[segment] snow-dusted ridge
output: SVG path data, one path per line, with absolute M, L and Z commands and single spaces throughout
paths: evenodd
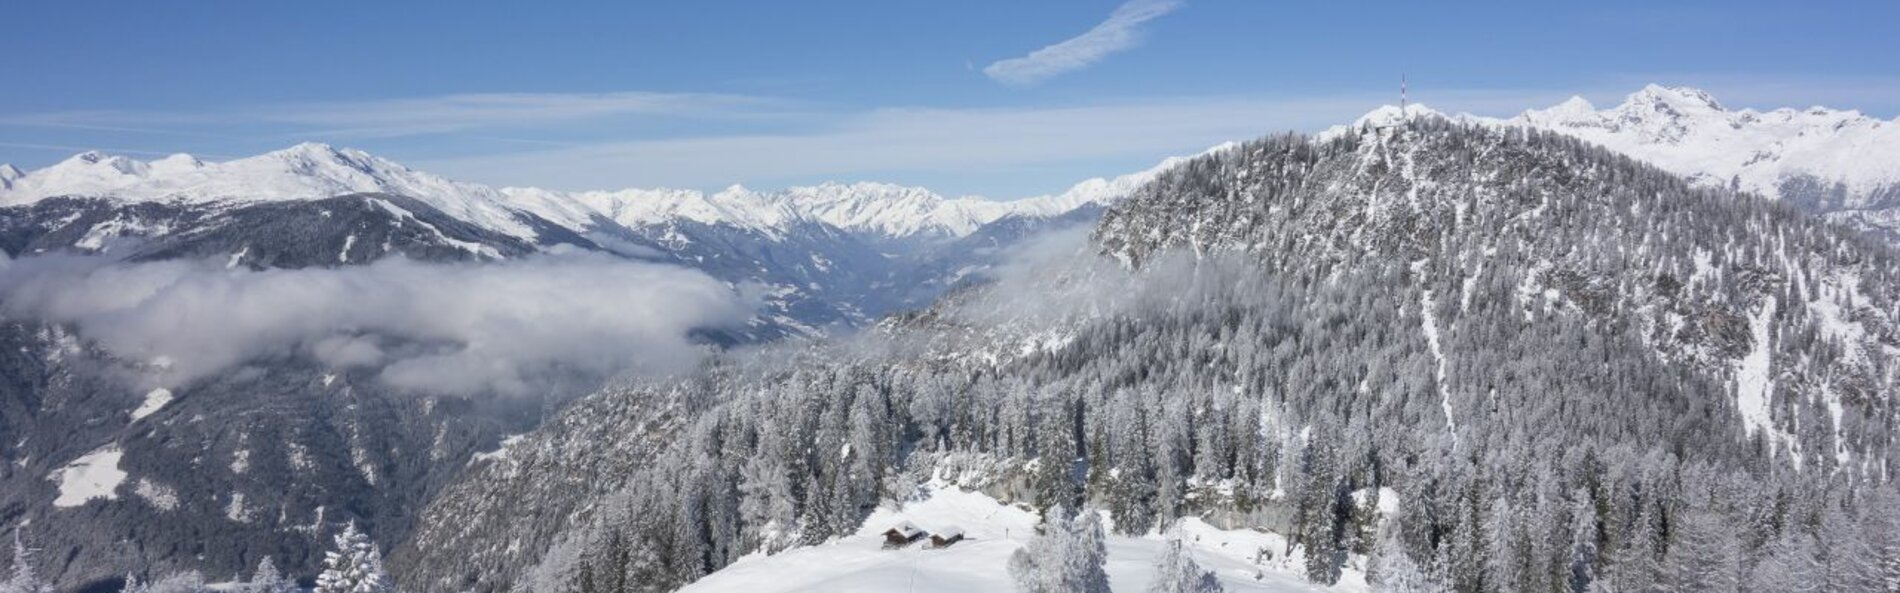
M 105 197 L 130 201 L 245 202 L 313 199 L 373 191 L 414 197 L 459 219 L 520 239 L 534 240 L 537 232 L 517 214 L 530 214 L 573 230 L 587 230 L 600 216 L 630 228 L 679 220 L 736 227 L 775 234 L 798 222 L 822 222 L 851 232 L 888 237 L 934 236 L 961 237 L 983 225 L 1010 216 L 1056 216 L 1090 204 L 1105 204 L 1122 196 L 1174 162 L 1173 158 L 1151 169 L 1111 179 L 1097 178 L 1084 181 L 1062 193 L 1009 201 L 973 197 L 948 198 L 924 188 L 872 182 L 832 183 L 761 192 L 736 185 L 717 192 L 661 188 L 568 192 L 526 187 L 497 188 L 449 179 L 358 150 L 307 142 L 283 150 L 221 162 L 207 162 L 184 153 L 148 161 L 91 151 L 29 173 L 0 165 L 0 206 L 22 205 L 57 196 Z
M 1549 108 L 1528 110 L 1508 119 L 1441 113 L 1421 105 L 1379 107 L 1349 126 L 1333 127 L 1320 135 L 1327 138 L 1357 127 L 1391 125 L 1409 117 L 1437 116 L 1482 125 L 1527 127 L 1566 134 L 1609 148 L 1705 185 L 1730 186 L 1769 197 L 1788 200 L 1818 213 L 1890 209 L 1900 192 L 1900 120 L 1880 120 L 1858 111 L 1818 107 L 1764 111 L 1725 108 L 1712 94 L 1697 88 L 1650 85 L 1626 96 L 1622 104 L 1602 109 L 1577 96 Z

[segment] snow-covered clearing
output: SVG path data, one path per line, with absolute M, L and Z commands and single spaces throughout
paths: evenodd
M 480 462 L 499 461 L 508 458 L 509 448 L 526 439 L 526 434 L 507 435 L 502 439 L 497 448 L 491 451 L 479 452 L 472 455 L 469 461 L 471 465 Z
M 1750 321 L 1752 343 L 1750 352 L 1739 360 L 1736 374 L 1737 388 L 1737 405 L 1750 431 L 1765 430 L 1774 431 L 1769 397 L 1772 387 L 1772 355 L 1770 327 L 1777 308 L 1777 298 L 1769 297 Z
M 911 592 L 935 593 L 1008 592 L 1016 590 L 1006 568 L 1010 555 L 1032 537 L 1039 520 L 1034 512 L 1001 504 L 988 496 L 951 487 L 935 488 L 928 499 L 906 505 L 902 510 L 880 509 L 855 534 L 820 545 L 800 547 L 769 556 L 751 555 L 682 589 L 680 593 L 872 593 Z M 1186 542 L 1195 561 L 1217 574 L 1228 592 L 1363 591 L 1362 579 L 1350 571 L 1342 585 L 1329 588 L 1305 582 L 1282 554 L 1285 541 L 1277 535 L 1249 530 L 1220 530 L 1197 519 L 1186 519 L 1171 532 Z M 1107 540 L 1108 560 L 1106 568 L 1114 591 L 1144 592 L 1166 541 L 1163 536 L 1127 537 L 1110 535 Z M 932 532 L 959 526 L 967 539 L 944 548 L 932 548 L 927 540 L 899 549 L 883 549 L 882 531 L 905 520 Z M 1263 550 L 1277 558 L 1255 562 Z
M 173 395 L 170 390 L 163 388 L 156 388 L 146 394 L 142 403 L 131 412 L 131 420 L 137 421 L 161 409 L 173 400 Z
M 115 447 L 109 446 L 91 452 L 76 459 L 72 463 L 49 474 L 49 478 L 58 485 L 59 495 L 52 503 L 57 507 L 78 507 L 95 498 L 116 499 L 116 490 L 128 475 L 118 467 L 123 452 Z

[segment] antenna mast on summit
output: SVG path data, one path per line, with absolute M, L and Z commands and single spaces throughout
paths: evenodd
M 1405 115 L 1408 102 L 1408 87 L 1406 75 L 1402 74 L 1401 79 L 1401 116 Z

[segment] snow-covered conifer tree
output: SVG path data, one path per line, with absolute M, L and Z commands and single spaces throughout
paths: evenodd
M 1013 554 L 1008 563 L 1009 572 L 1023 593 L 1109 593 L 1108 581 L 1104 566 L 1106 559 L 1104 536 L 1098 513 L 1087 509 L 1070 519 L 1065 509 L 1059 506 L 1045 514 L 1045 531 Z
M 247 593 L 296 593 L 297 589 L 296 584 L 288 578 L 281 574 L 270 557 L 266 556 L 260 562 L 246 586 Z
M 378 546 L 352 522 L 334 540 L 336 549 L 326 554 L 323 571 L 319 574 L 314 593 L 389 593 L 394 591 L 393 584 L 384 569 L 382 557 Z
M 1373 591 L 1384 593 L 1434 593 L 1445 590 L 1407 553 L 1402 534 L 1402 515 L 1395 515 L 1380 530 L 1377 542 L 1372 551 L 1368 563 L 1366 578 Z
M 52 586 L 39 578 L 34 568 L 33 551 L 24 544 L 17 530 L 14 535 L 12 573 L 9 579 L 0 585 L 0 593 L 53 593 Z
M 1184 545 L 1179 539 L 1171 539 L 1166 544 L 1163 553 L 1156 562 L 1154 575 L 1147 589 L 1148 593 L 1215 593 L 1225 591 L 1213 573 L 1202 568 L 1189 557 Z
M 1580 489 L 1572 494 L 1571 529 L 1572 540 L 1570 545 L 1568 590 L 1574 593 L 1586 593 L 1596 578 L 1596 565 L 1599 554 L 1597 544 L 1598 532 L 1595 508 L 1587 491 Z

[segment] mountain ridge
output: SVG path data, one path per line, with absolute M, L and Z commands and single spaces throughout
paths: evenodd
M 714 192 L 668 188 L 634 188 L 569 192 L 530 187 L 496 187 L 457 181 L 359 150 L 309 142 L 263 154 L 213 163 L 183 153 L 148 161 L 91 150 L 38 170 L 0 174 L 0 205 L 24 205 L 55 196 L 101 197 L 135 201 L 244 202 L 314 199 L 354 193 L 390 193 L 418 198 L 452 215 L 522 239 L 534 239 L 534 232 L 511 216 L 515 212 L 527 212 L 570 228 L 586 227 L 597 214 L 629 226 L 656 224 L 678 216 L 709 224 L 724 224 L 775 233 L 794 219 L 821 221 L 852 232 L 901 238 L 922 235 L 963 237 L 982 225 L 1012 215 L 1055 216 L 1088 204 L 1105 204 L 1176 161 L 1168 159 L 1147 170 L 1116 177 L 1087 179 L 1060 193 L 1009 200 L 992 200 L 976 196 L 946 197 L 924 188 L 877 182 L 830 182 L 763 192 L 736 185 Z
M 1420 104 L 1378 107 L 1349 125 L 1335 126 L 1318 135 L 1322 138 L 1336 137 L 1355 128 L 1389 126 L 1420 116 L 1437 115 L 1465 123 L 1497 127 L 1523 127 L 1557 132 L 1597 144 L 1687 178 L 1701 186 L 1734 189 L 1786 201 L 1809 212 L 1900 245 L 1900 119 L 1882 120 L 1853 109 L 1810 108 L 1779 108 L 1766 111 L 1727 108 L 1712 94 L 1698 88 L 1651 84 L 1625 96 L 1620 104 L 1600 109 L 1578 95 L 1546 109 L 1530 109 L 1506 118 L 1443 113 Z

